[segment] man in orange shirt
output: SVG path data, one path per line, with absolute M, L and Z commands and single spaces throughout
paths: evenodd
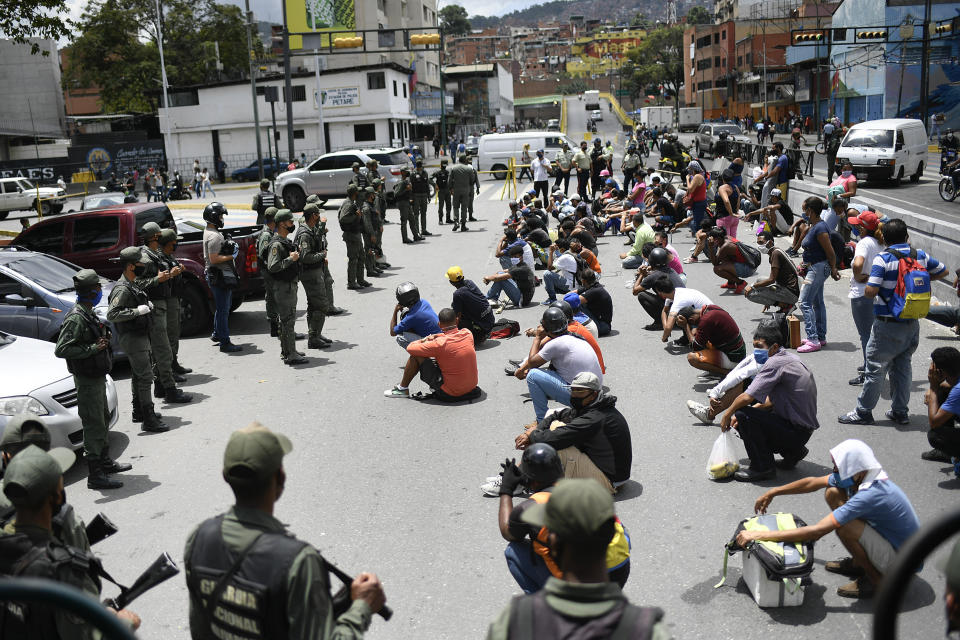
M 406 348 L 409 355 L 400 383 L 384 393 L 385 397 L 400 398 L 411 398 L 409 386 L 415 376 L 419 373 L 422 381 L 433 389 L 432 398 L 446 402 L 452 402 L 479 397 L 477 360 L 472 333 L 467 329 L 457 329 L 457 314 L 453 309 L 445 308 L 438 315 L 441 332 L 411 343 Z

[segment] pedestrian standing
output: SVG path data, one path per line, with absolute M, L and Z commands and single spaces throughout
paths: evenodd
M 430 178 L 423 166 L 423 162 L 422 158 L 418 158 L 415 163 L 415 170 L 411 177 L 412 192 L 413 198 L 413 216 L 418 222 L 419 226 L 418 228 L 421 236 L 430 236 L 434 235 L 428 231 L 426 226 L 427 218 L 427 209 L 430 199 Z
M 274 298 L 276 303 L 279 322 L 279 334 L 281 346 L 281 356 L 285 364 L 290 365 L 305 364 L 308 360 L 296 348 L 295 324 L 298 287 L 301 265 L 299 264 L 300 254 L 291 238 L 295 229 L 295 225 L 292 214 L 287 208 L 277 212 L 274 217 L 277 229 L 270 242 L 269 248 L 268 267 L 274 282 L 275 288 Z
M 453 222 L 451 218 L 451 195 L 449 186 L 449 171 L 447 170 L 448 160 L 445 158 L 440 160 L 440 169 L 432 174 L 431 181 L 436 190 L 438 202 L 438 224 L 444 224 L 444 211 L 446 211 L 446 216 L 445 220 L 448 225 Z
M 474 206 L 475 196 L 479 194 L 479 176 L 470 156 L 467 156 L 467 163 L 471 173 L 471 187 L 468 193 L 467 208 L 469 221 L 473 222 L 477 221 L 474 215 Z
M 260 181 L 260 191 L 254 196 L 251 208 L 257 212 L 257 219 L 256 224 L 261 225 L 265 224 L 265 211 L 270 208 L 278 209 L 283 205 L 279 196 L 270 189 L 270 181 L 265 178 Z
M 307 300 L 308 348 L 325 348 L 334 342 L 322 334 L 329 303 L 326 297 L 326 290 L 322 268 L 327 258 L 322 237 L 321 220 L 319 207 L 314 203 L 304 206 L 303 216 L 293 240 L 299 254 L 300 274 L 300 282 L 304 288 Z
M 237 277 L 234 261 L 239 251 L 239 246 L 232 242 L 233 249 L 232 253 L 223 253 L 225 243 L 225 239 L 220 230 L 224 225 L 224 216 L 228 213 L 224 205 L 218 202 L 212 202 L 204 207 L 203 218 L 207 223 L 203 236 L 203 246 L 205 266 L 205 277 L 212 293 L 215 305 L 214 320 L 214 332 L 210 338 L 219 344 L 220 352 L 239 352 L 243 348 L 230 342 L 229 319 L 232 303 L 232 289 L 236 285 Z
M 562 180 L 563 184 L 563 190 L 565 197 L 568 193 L 569 183 L 570 180 L 574 154 L 570 149 L 568 144 L 564 142 L 560 151 L 555 155 L 555 162 L 557 166 L 557 171 L 554 186 L 554 190 L 558 190 Z
M 166 432 L 169 428 L 160 421 L 160 415 L 155 413 L 151 393 L 152 379 L 150 342 L 151 304 L 147 296 L 135 283 L 136 278 L 144 274 L 146 267 L 141 250 L 136 247 L 127 247 L 120 252 L 119 261 L 124 265 L 122 276 L 110 293 L 107 318 L 118 332 L 120 345 L 127 355 L 130 369 L 133 406 L 133 422 L 141 422 L 143 432 Z
M 437 158 L 440 156 L 441 142 L 439 135 L 435 135 L 433 139 L 432 144 L 434 151 L 434 157 Z
M 825 204 L 819 197 L 811 196 L 802 203 L 803 211 L 809 221 L 810 227 L 802 243 L 803 251 L 803 263 L 807 265 L 807 271 L 800 294 L 798 305 L 803 315 L 806 340 L 797 350 L 798 354 L 819 351 L 826 342 L 827 319 L 823 291 L 827 276 L 839 281 L 837 257 L 834 252 L 830 237 L 831 232 L 827 224 L 820 217 Z
M 270 206 L 263 212 L 264 225 L 256 240 L 256 250 L 259 269 L 264 281 L 265 294 L 264 294 L 266 314 L 270 328 L 270 337 L 279 337 L 279 324 L 275 296 L 275 286 L 273 277 L 268 268 L 269 246 L 276 230 L 275 216 L 278 211 L 276 207 Z
M 517 181 L 520 182 L 524 179 L 524 176 L 528 176 L 532 181 L 533 177 L 530 165 L 532 159 L 530 153 L 530 143 L 524 143 L 522 149 L 520 161 L 521 170 L 519 175 L 517 177 Z
M 591 199 L 588 193 L 588 184 L 590 173 L 590 159 L 587 150 L 587 143 L 583 140 L 580 144 L 580 150 L 572 157 L 572 165 L 576 168 L 577 174 L 577 192 L 583 202 L 590 202 Z
M 466 155 L 460 155 L 457 162 L 450 170 L 450 182 L 451 186 L 454 222 L 453 231 L 463 230 L 467 231 L 466 225 L 468 212 L 468 200 L 471 192 L 473 181 L 473 175 L 472 168 L 467 165 Z
M 400 213 L 400 227 L 403 244 L 409 244 L 421 240 L 417 225 L 417 217 L 413 209 L 414 204 L 410 171 L 404 166 L 401 170 L 401 179 L 394 187 L 394 199 Z
M 204 197 L 208 197 L 211 193 L 215 197 L 217 197 L 215 192 L 212 187 L 212 183 L 210 177 L 210 173 L 206 167 L 204 167 L 201 173 L 202 186 L 201 184 Z
M 874 317 L 874 299 L 865 296 L 865 291 L 874 259 L 879 253 L 881 249 L 878 239 L 879 219 L 873 211 L 865 211 L 857 216 L 848 218 L 848 224 L 859 229 L 859 238 L 854 253 L 854 257 L 851 267 L 852 272 L 849 296 L 853 319 L 861 340 L 862 363 L 857 369 L 857 376 L 848 382 L 853 386 L 860 386 L 865 382 L 866 350 L 872 329 Z
M 549 175 L 550 163 L 544 156 L 544 149 L 537 149 L 535 158 L 532 161 L 534 189 L 537 195 L 542 194 L 542 202 L 546 203 L 549 202 Z
M 356 186 L 352 185 L 347 187 L 347 197 L 343 202 L 338 213 L 338 219 L 343 239 L 347 249 L 348 267 L 348 290 L 356 290 L 372 285 L 364 279 L 364 271 L 362 231 L 363 227 L 362 214 L 357 201 L 359 192 Z
M 225 173 L 226 171 L 227 165 L 220 156 L 217 156 L 215 163 L 215 168 L 217 176 L 218 181 L 222 184 L 226 182 L 226 177 Z
M 99 276 L 92 269 L 81 269 L 73 278 L 78 302 L 65 317 L 57 339 L 55 355 L 66 360 L 76 387 L 77 409 L 83 429 L 84 454 L 88 465 L 88 489 L 112 489 L 122 487 L 122 483 L 110 478 L 106 474 L 132 470 L 131 464 L 115 462 L 109 455 L 108 434 L 109 411 L 106 394 L 106 377 L 112 368 L 113 358 L 110 331 L 92 310 L 102 300 L 102 288 Z
M 184 296 L 185 284 L 183 275 L 184 269 L 174 255 L 179 237 L 174 229 L 168 229 L 161 230 L 159 246 L 162 258 L 166 261 L 167 271 L 171 273 L 169 296 L 165 300 L 167 309 L 166 324 L 172 358 L 171 368 L 174 376 L 182 376 L 192 373 L 192 369 L 184 367 L 178 362 L 179 343 L 181 328 L 181 315 L 180 299 Z

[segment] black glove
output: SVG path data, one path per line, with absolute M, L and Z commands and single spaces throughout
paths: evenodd
M 512 496 L 517 487 L 523 483 L 523 477 L 515 462 L 515 459 L 507 459 L 501 465 L 503 471 L 501 472 L 502 480 L 500 488 L 499 495 L 507 495 Z

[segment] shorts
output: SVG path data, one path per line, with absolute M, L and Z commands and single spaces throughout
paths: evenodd
M 733 369 L 735 365 L 725 353 L 713 348 L 708 348 L 700 351 L 693 351 L 692 354 L 701 362 L 725 369 Z
M 443 383 L 443 375 L 435 359 L 431 358 L 424 358 L 419 367 L 419 376 L 422 382 L 435 391 L 439 391 Z
M 747 263 L 743 262 L 735 262 L 734 264 L 736 275 L 740 278 L 744 278 L 752 276 L 756 272 L 756 268 L 751 268 Z
M 885 574 L 893 563 L 896 557 L 896 552 L 891 543 L 872 527 L 865 522 L 859 541 L 871 563 L 881 574 Z

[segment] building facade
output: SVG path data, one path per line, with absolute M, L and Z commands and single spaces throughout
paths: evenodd
M 31 44 L 16 44 L 8 40 L 0 40 L 0 83 L 6 90 L 0 93 L 0 161 L 5 160 L 44 157 L 49 154 L 39 148 L 52 139 L 65 138 L 66 128 L 63 93 L 61 87 L 61 74 L 56 43 L 50 40 L 35 41 L 47 55 L 31 54 Z

